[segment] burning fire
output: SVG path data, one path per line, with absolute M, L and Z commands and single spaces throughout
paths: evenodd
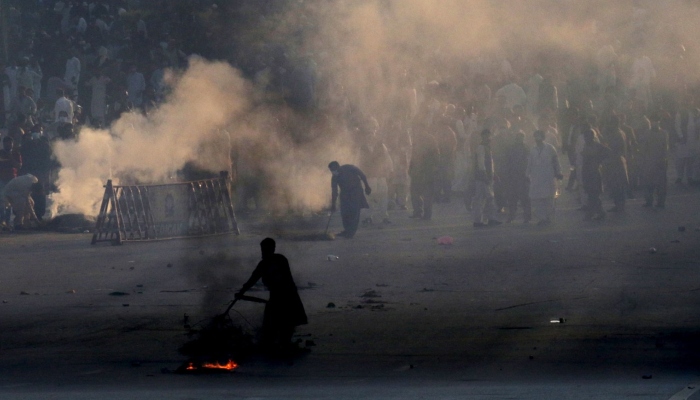
M 238 364 L 232 360 L 228 360 L 228 362 L 224 364 L 219 363 L 218 361 L 215 363 L 204 363 L 198 367 L 194 365 L 195 364 L 190 362 L 186 368 L 186 370 L 191 370 L 189 371 L 201 369 L 226 370 L 231 371 L 238 367 Z

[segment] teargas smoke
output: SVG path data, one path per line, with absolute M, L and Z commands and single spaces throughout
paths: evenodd
M 199 168 L 213 172 L 235 170 L 239 180 L 250 177 L 267 181 L 267 205 L 274 209 L 321 209 L 327 202 L 328 176 L 326 166 L 330 147 L 334 147 L 335 154 L 343 154 L 343 137 L 337 134 L 298 146 L 289 134 L 291 125 L 302 125 L 303 121 L 280 121 L 280 115 L 289 114 L 281 105 L 276 108 L 251 102 L 255 89 L 229 63 L 211 62 L 195 58 L 190 60 L 190 67 L 181 75 L 167 77 L 173 89 L 168 101 L 148 115 L 126 113 L 106 130 L 82 128 L 77 142 L 56 142 L 55 153 L 62 166 L 58 180 L 59 192 L 52 197 L 58 213 L 75 213 L 96 214 L 102 198 L 103 186 L 107 179 L 112 179 L 115 184 L 130 184 L 165 183 L 174 181 L 176 172 L 187 162 L 192 162 Z
M 590 1 L 556 0 L 498 1 L 490 0 L 344 0 L 328 1 L 283 1 L 276 14 L 259 19 L 247 42 L 273 44 L 283 47 L 282 55 L 269 56 L 255 79 L 247 80 L 228 63 L 193 60 L 184 74 L 169 77 L 173 91 L 166 103 L 148 115 L 126 114 L 107 130 L 83 129 L 78 143 L 58 143 L 55 151 L 63 167 L 58 183 L 61 192 L 54 199 L 61 212 L 96 213 L 105 179 L 165 182 L 188 160 L 210 171 L 235 169 L 238 181 L 249 179 L 265 182 L 262 197 L 274 211 L 319 209 L 328 203 L 328 174 L 325 167 L 329 161 L 354 162 L 359 141 L 355 129 L 366 130 L 378 127 L 385 141 L 401 141 L 399 132 L 406 132 L 414 117 L 435 102 L 457 97 L 464 106 L 484 101 L 483 84 L 494 91 L 511 81 L 523 85 L 537 73 L 561 89 L 576 85 L 576 80 L 615 79 L 610 60 L 614 60 L 615 69 L 634 82 L 615 83 L 629 86 L 640 85 L 634 96 L 641 96 L 650 74 L 644 57 L 652 58 L 656 72 L 654 92 L 662 99 L 664 93 L 677 93 L 698 82 L 698 52 L 685 51 L 697 42 L 698 2 L 682 0 Z M 313 82 L 313 117 L 278 102 L 271 106 L 264 99 L 265 76 L 281 71 L 279 58 L 306 65 Z M 645 69 L 638 74 L 633 69 L 640 65 Z M 231 157 L 231 148 L 236 148 L 236 157 Z

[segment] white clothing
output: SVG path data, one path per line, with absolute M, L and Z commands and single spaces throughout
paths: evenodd
M 13 206 L 17 203 L 23 200 L 26 200 L 29 196 L 31 192 L 31 186 L 39 181 L 36 177 L 30 174 L 25 174 L 12 179 L 3 187 L 0 197 L 5 203 Z
M 515 83 L 511 83 L 499 89 L 495 94 L 495 98 L 504 97 L 504 102 L 503 107 L 507 109 L 512 109 L 516 105 L 520 105 L 525 106 L 527 101 L 527 95 L 521 87 Z
M 74 116 L 74 107 L 73 102 L 65 97 L 61 97 L 56 100 L 54 109 L 55 119 L 56 122 L 65 122 L 72 123 Z M 62 111 L 66 112 L 67 116 L 65 120 L 60 119 L 60 114 Z
M 532 199 L 554 198 L 556 193 L 556 177 L 561 174 L 561 169 L 558 158 L 556 149 L 550 144 L 544 143 L 542 147 L 536 145 L 531 149 L 526 173 L 530 178 L 529 197 Z

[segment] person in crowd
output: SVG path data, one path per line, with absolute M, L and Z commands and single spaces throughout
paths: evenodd
M 455 131 L 451 128 L 452 119 L 447 115 L 443 115 L 436 118 L 435 130 L 437 143 L 440 156 L 437 172 L 437 177 L 435 199 L 437 203 L 449 203 L 451 199 L 452 187 L 453 183 L 455 163 L 457 148 L 457 137 Z
M 58 98 L 55 103 L 54 110 L 55 120 L 56 122 L 72 124 L 74 120 L 75 110 L 75 106 L 72 100 L 67 97 L 63 89 L 57 89 L 56 93 L 57 93 Z
M 288 259 L 283 254 L 275 253 L 276 243 L 272 238 L 265 238 L 260 244 L 262 259 L 257 265 L 250 277 L 236 294 L 237 299 L 261 280 L 269 292 L 269 298 L 265 307 L 261 332 L 261 344 L 264 350 L 274 355 L 283 355 L 293 348 L 291 340 L 296 327 L 308 323 L 307 316 L 292 275 Z
M 640 178 L 640 184 L 644 191 L 645 202 L 644 207 L 654 207 L 654 198 L 656 198 L 656 207 L 661 209 L 665 208 L 665 204 L 667 191 L 667 175 L 669 156 L 669 142 L 668 133 L 660 127 L 660 122 L 657 118 L 653 123 L 647 119 L 647 128 L 639 130 L 638 134 L 639 152 Z
M 39 224 L 39 221 L 34 211 L 34 204 L 31 195 L 34 188 L 38 181 L 37 178 L 30 174 L 26 174 L 14 178 L 7 183 L 0 194 L 0 205 L 12 210 L 15 216 L 14 221 L 14 230 L 22 230 L 28 228 L 28 224 L 32 222 Z M 4 222 L 9 225 L 9 221 Z
M 379 136 L 379 124 L 373 117 L 370 123 L 370 129 L 365 143 L 361 148 L 361 169 L 365 173 L 369 183 L 373 190 L 368 199 L 369 208 L 367 213 L 367 217 L 362 221 L 366 224 L 371 224 L 380 220 L 385 224 L 390 223 L 388 211 L 388 188 L 387 179 L 392 176 L 394 169 L 393 162 L 386 146 Z
M 696 160 L 700 144 L 700 110 L 696 109 L 691 100 L 686 100 L 684 107 L 675 114 L 675 150 L 676 172 L 677 175 L 676 184 L 682 184 L 684 179 L 688 185 L 693 185 L 693 164 Z
M 46 211 L 46 195 L 49 189 L 50 181 L 49 182 L 52 163 L 52 149 L 48 140 L 43 134 L 43 127 L 38 124 L 31 128 L 30 133 L 24 137 L 21 150 L 23 163 L 21 171 L 22 174 L 30 174 L 36 177 L 39 185 L 35 185 L 31 195 L 34 205 L 35 214 L 39 221 L 42 221 Z
M 78 85 L 80 80 L 81 72 L 81 62 L 79 58 L 80 52 L 75 48 L 71 50 L 71 57 L 66 61 L 64 77 L 63 79 L 66 84 L 70 86 L 71 94 L 77 98 L 78 94 Z
M 108 86 L 112 80 L 104 74 L 104 70 L 99 69 L 97 74 L 88 81 L 86 85 L 91 86 L 92 90 L 90 114 L 92 125 L 104 127 L 107 110 L 107 98 Z
M 410 193 L 413 211 L 411 218 L 428 220 L 432 219 L 433 205 L 438 168 L 440 157 L 440 153 L 437 141 L 434 136 L 425 131 L 428 126 L 426 122 L 418 123 L 417 130 L 414 134 L 414 139 L 409 170 L 411 181 Z
M 502 223 L 496 219 L 496 210 L 494 200 L 493 186 L 494 178 L 494 166 L 493 157 L 491 149 L 491 133 L 488 129 L 484 129 L 481 133 L 481 144 L 476 148 L 474 172 L 475 192 L 472 207 L 473 226 L 476 228 L 499 225 Z
M 529 179 L 527 175 L 528 160 L 530 151 L 525 143 L 525 133 L 521 131 L 514 133 L 513 142 L 507 150 L 507 160 L 506 169 L 502 179 L 504 179 L 508 202 L 508 214 L 507 223 L 511 223 L 516 218 L 518 204 L 520 204 L 523 210 L 523 223 L 529 223 L 531 219 L 531 203 L 528 193 Z
M 134 64 L 129 67 L 129 71 L 126 80 L 126 86 L 128 94 L 128 100 L 136 110 L 143 106 L 144 97 L 144 93 L 146 89 L 146 82 L 143 74 L 138 71 L 137 66 Z
M 612 212 L 620 212 L 624 211 L 629 184 L 627 168 L 627 139 L 624 133 L 620 128 L 620 121 L 617 116 L 611 115 L 604 126 L 601 133 L 604 143 L 611 151 L 609 157 L 606 158 L 603 164 L 603 172 L 605 180 L 605 186 L 614 202 L 614 207 L 607 211 Z
M 637 157 L 639 149 L 635 131 L 627 122 L 627 116 L 624 112 L 619 115 L 620 121 L 620 129 L 625 135 L 627 151 L 627 158 L 626 156 L 629 181 L 627 196 L 630 200 L 634 198 L 634 191 L 639 187 L 639 161 Z
M 18 173 L 22 167 L 22 157 L 19 151 L 14 148 L 14 141 L 11 137 L 7 136 L 2 139 L 2 149 L 0 149 L 0 194 L 3 191 L 5 186 L 12 180 L 17 177 Z M 8 228 L 11 216 L 11 208 L 6 206 L 4 202 L 0 205 L 0 224 Z
M 529 190 L 528 194 L 533 207 L 535 217 L 539 219 L 538 224 L 540 226 L 550 225 L 553 220 L 555 212 L 555 199 L 557 191 L 557 187 L 556 180 L 562 180 L 563 176 L 560 165 L 556 148 L 551 144 L 545 142 L 546 133 L 542 130 L 537 130 L 533 133 L 535 144 L 530 151 L 527 166 L 527 175 L 530 181 Z
M 412 143 L 410 135 L 400 128 L 400 124 L 394 127 L 394 143 L 389 149 L 391 157 L 393 162 L 394 172 L 389 182 L 389 208 L 403 211 L 408 210 L 407 204 L 410 181 L 409 170 L 412 147 Z
M 353 238 L 358 228 L 360 220 L 361 209 L 370 207 L 365 196 L 371 194 L 372 190 L 364 173 L 356 166 L 350 164 L 340 165 L 336 160 L 329 163 L 328 167 L 332 174 L 331 185 L 332 193 L 331 208 L 331 212 L 335 212 L 337 199 L 340 198 L 340 210 L 344 230 L 337 235 L 347 238 Z M 364 192 L 362 187 L 364 183 Z
M 581 155 L 582 159 L 581 168 L 581 178 L 583 188 L 587 197 L 585 220 L 599 220 L 604 219 L 606 214 L 603 208 L 600 197 L 603 191 L 603 183 L 602 178 L 601 165 L 610 154 L 610 150 L 605 146 L 599 142 L 597 133 L 593 128 L 583 131 L 584 146 Z

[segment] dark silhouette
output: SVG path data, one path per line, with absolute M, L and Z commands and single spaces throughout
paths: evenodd
M 327 166 L 333 175 L 331 182 L 332 194 L 331 212 L 335 212 L 337 198 L 340 197 L 340 207 L 342 220 L 344 231 L 337 235 L 352 238 L 355 234 L 358 228 L 360 217 L 360 211 L 364 208 L 369 208 L 365 195 L 371 195 L 371 189 L 368 183 L 365 175 L 358 167 L 348 164 L 340 166 L 337 161 L 333 161 Z M 362 188 L 362 184 L 364 184 L 364 194 Z
M 262 259 L 258 264 L 249 279 L 235 296 L 239 298 L 257 282 L 261 279 L 271 294 L 265 308 L 262 329 L 261 343 L 266 350 L 272 352 L 289 349 L 291 345 L 291 338 L 296 326 L 303 325 L 308 323 L 307 317 L 292 276 L 287 258 L 280 254 L 275 253 L 276 242 L 270 238 L 266 238 L 260 243 Z

